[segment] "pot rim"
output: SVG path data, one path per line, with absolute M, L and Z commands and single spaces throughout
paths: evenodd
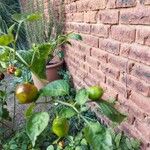
M 46 69 L 50 68 L 54 68 L 59 66 L 63 64 L 64 60 L 64 59 L 59 62 L 55 64 L 50 65 L 52 64 L 49 65 L 46 65 Z

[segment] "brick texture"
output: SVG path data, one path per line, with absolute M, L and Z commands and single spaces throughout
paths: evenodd
M 128 116 L 127 121 L 122 124 L 121 129 L 132 136 L 141 140 L 143 145 L 142 150 L 150 150 L 150 0 L 65 0 L 65 31 L 69 32 L 73 31 L 82 35 L 84 41 L 72 41 L 72 47 L 66 47 L 66 55 L 65 59 L 70 72 L 73 77 L 73 81 L 76 88 L 94 85 L 101 85 L 105 90 L 104 98 L 112 97 L 118 100 L 117 107 L 121 112 L 125 112 Z M 45 0 L 45 12 L 47 12 L 46 1 L 48 0 Z M 56 4 L 60 0 L 55 0 Z

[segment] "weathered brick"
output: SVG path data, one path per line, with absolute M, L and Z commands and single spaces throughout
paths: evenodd
M 136 0 L 108 0 L 107 7 L 110 8 L 125 8 L 132 7 L 136 6 Z
M 141 28 L 137 29 L 137 33 L 136 40 L 137 43 L 146 45 L 150 46 L 150 28 L 149 27 L 145 28 L 147 27 L 142 28 L 144 27 L 139 27 Z
M 120 43 L 109 39 L 99 39 L 99 48 L 102 50 L 104 50 L 116 55 L 119 55 L 120 49 Z
M 146 82 L 150 84 L 150 66 L 145 66 L 141 64 L 135 64 L 132 69 L 131 72 L 132 75 L 140 79 L 140 80 L 144 80 Z
M 75 13 L 77 10 L 77 6 L 75 2 L 74 2 L 70 4 L 70 11 Z
M 106 5 L 106 0 L 90 0 L 88 5 L 89 9 L 93 10 L 104 9 Z
M 104 64 L 101 64 L 99 69 L 102 70 L 102 71 L 105 75 L 115 79 L 119 79 L 120 73 L 120 72 L 117 68 L 111 67 L 113 66 L 106 64 L 108 65 Z
M 145 0 L 144 3 L 146 5 L 150 5 L 150 0 Z
M 116 9 L 116 11 L 109 10 L 109 11 L 100 12 L 100 18 L 102 19 L 100 19 L 102 23 L 107 24 L 118 24 L 119 20 L 119 13 Z
M 99 83 L 104 83 L 105 81 L 105 77 L 104 73 L 100 70 L 95 69 L 91 67 L 89 69 L 91 75 L 93 75 L 93 77 L 99 81 L 101 82 Z
M 89 35 L 84 35 L 82 36 L 83 38 L 83 42 L 88 45 L 94 47 L 98 48 L 99 42 L 99 41 L 98 37 L 93 36 Z
M 124 86 L 125 85 L 131 89 L 140 93 L 144 95 L 145 96 L 150 96 L 150 85 L 146 83 L 145 82 L 138 79 L 130 75 L 125 74 L 121 76 L 121 80 L 123 84 L 124 82 Z
M 116 6 L 117 8 L 128 7 L 132 7 L 136 6 L 136 0 L 116 0 Z
M 89 0 L 81 0 L 76 2 L 77 4 L 77 11 L 82 12 L 86 10 L 88 10 L 88 6 Z
M 107 38 L 109 33 L 109 30 L 110 26 L 108 25 L 97 24 L 93 24 L 91 27 L 91 34 L 94 35 L 95 35 L 99 37 L 103 37 Z
M 99 61 L 89 56 L 86 57 L 86 62 L 92 67 L 96 69 L 98 69 L 99 63 Z
M 99 60 L 100 61 L 107 63 L 108 57 L 108 53 L 104 51 L 97 48 L 92 48 L 91 51 L 91 56 Z
M 148 141 L 150 141 L 150 126 L 145 123 L 142 122 L 136 119 L 134 123 L 134 126 L 143 134 L 145 138 L 147 138 Z
M 150 108 L 149 101 L 149 97 L 144 96 L 136 92 L 132 91 L 130 98 L 133 102 L 145 112 L 149 114 L 150 114 Z
M 84 14 L 82 13 L 73 13 L 73 21 L 76 22 L 83 22 L 84 20 Z
M 97 13 L 99 12 L 95 11 L 87 11 L 89 12 L 84 12 L 84 22 L 89 23 L 96 23 Z
M 108 56 L 108 63 L 109 63 L 113 66 L 111 67 L 116 67 L 117 68 L 121 71 L 126 72 L 127 70 L 128 63 L 128 59 L 118 56 L 117 56 L 110 54 Z
M 123 42 L 131 43 L 134 42 L 135 38 L 135 28 L 131 27 L 121 26 L 112 26 L 111 29 L 111 37 L 116 40 Z
M 126 88 L 122 83 L 111 78 L 107 77 L 106 80 L 106 84 L 116 91 L 117 91 L 117 93 L 121 94 L 125 96 L 126 96 Z
M 126 10 L 121 12 L 120 17 L 120 22 L 123 24 L 128 24 L 143 25 L 150 25 L 150 9 L 148 8 L 141 8 L 141 6 L 138 10 L 138 8 L 134 10 L 130 11 L 129 9 L 128 11 Z
M 84 23 L 82 24 L 78 24 L 79 32 L 82 33 L 90 33 L 90 29 L 91 25 L 89 24 Z
M 136 45 L 123 45 L 121 48 L 121 55 L 122 55 L 131 59 L 135 60 L 135 61 L 144 63 L 148 65 L 150 65 L 150 60 L 149 62 L 150 58 L 150 52 L 148 47 L 141 46 L 134 44 Z

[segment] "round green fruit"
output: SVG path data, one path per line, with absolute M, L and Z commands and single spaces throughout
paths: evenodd
M 19 69 L 17 69 L 14 73 L 15 76 L 17 77 L 21 77 L 22 75 L 22 71 Z
M 104 92 L 103 88 L 102 88 L 98 86 L 93 86 L 89 88 L 88 91 L 89 97 L 90 99 L 95 101 L 98 100 L 103 96 Z
M 16 89 L 16 96 L 19 102 L 19 103 L 24 104 L 30 103 L 36 101 L 38 97 L 38 89 L 32 84 L 28 83 L 24 83 L 19 85 L 18 85 Z
M 53 121 L 52 128 L 53 133 L 55 133 L 58 137 L 62 138 L 60 137 L 64 137 L 68 135 L 69 127 L 69 123 L 67 119 L 65 118 L 56 117 Z

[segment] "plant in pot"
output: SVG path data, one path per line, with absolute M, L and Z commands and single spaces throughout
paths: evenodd
M 50 81 L 57 79 L 57 70 L 63 62 L 63 59 L 58 59 L 60 57 L 55 57 L 59 55 L 55 55 L 57 54 L 62 55 L 62 50 L 60 50 L 61 46 L 65 44 L 71 44 L 68 39 L 82 40 L 81 36 L 78 34 L 70 33 L 62 35 L 57 36 L 56 38 L 44 43 L 40 44 L 33 44 L 31 48 L 28 50 L 18 50 L 16 47 L 16 41 L 17 41 L 20 28 L 24 22 L 30 22 L 37 21 L 41 18 L 41 14 L 35 13 L 33 14 L 17 14 L 13 15 L 13 18 L 16 22 L 8 29 L 7 33 L 0 36 L 0 61 L 2 66 L 8 70 L 8 68 L 16 68 L 15 66 L 20 64 L 27 68 L 31 71 L 35 85 L 40 89 L 42 87 Z M 16 26 L 18 27 L 16 34 L 14 35 L 13 31 Z M 56 64 L 52 62 L 57 58 L 58 61 L 59 60 Z M 47 76 L 50 72 L 52 76 L 53 77 Z M 50 71 L 48 70 L 51 69 Z

